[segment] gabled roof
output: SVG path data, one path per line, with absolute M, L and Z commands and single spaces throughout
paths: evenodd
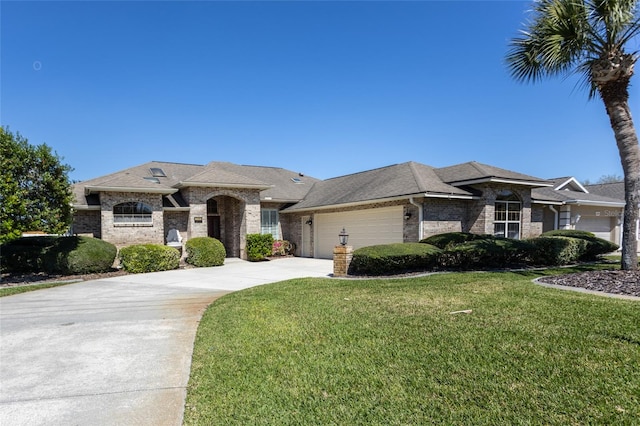
M 287 209 L 287 211 L 297 211 L 355 204 L 372 203 L 413 196 L 425 196 L 473 199 L 473 194 L 463 189 L 449 185 L 441 181 L 432 167 L 423 164 L 412 162 L 407 162 L 316 182 L 305 198 L 299 203 Z
M 259 180 L 240 174 L 225 170 L 210 163 L 199 173 L 177 183 L 176 186 L 180 188 L 185 187 L 202 186 L 209 187 L 213 186 L 220 187 L 243 188 L 250 188 L 263 190 L 269 188 L 271 185 L 263 181 Z
M 210 162 L 208 166 L 234 173 L 239 174 L 258 181 L 267 182 L 271 185 L 261 192 L 261 200 L 265 201 L 284 202 L 297 202 L 303 199 L 311 188 L 319 179 L 307 176 L 301 173 L 294 172 L 282 168 L 272 167 L 240 165 L 226 162 Z
M 435 169 L 435 171 L 442 181 L 455 186 L 460 186 L 491 182 L 508 183 L 536 187 L 551 186 L 551 183 L 545 180 L 531 176 L 492 166 L 472 161 L 466 163 Z
M 562 177 L 558 178 L 550 179 L 553 184 L 553 189 L 558 190 L 567 190 L 580 192 L 587 193 L 589 192 L 578 180 L 573 177 Z
M 619 207 L 624 206 L 624 187 L 622 184 L 622 197 L 619 198 L 608 195 L 614 193 L 611 186 L 608 190 L 598 191 L 602 185 L 591 185 L 583 186 L 578 180 L 573 177 L 562 177 L 549 180 L 553 183 L 553 188 L 536 188 L 532 190 L 532 200 L 537 203 L 546 204 L 575 204 L 601 206 L 608 206 Z
M 299 201 L 317 180 L 282 168 L 237 165 L 223 162 L 212 162 L 206 165 L 185 164 L 169 162 L 152 161 L 107 175 L 74 184 L 73 189 L 76 201 L 73 206 L 80 209 L 87 209 L 99 207 L 98 196 L 100 192 L 133 192 L 156 193 L 166 196 L 175 195 L 163 201 L 168 208 L 187 208 L 186 203 L 178 193 L 179 188 L 194 186 L 209 186 L 243 188 L 249 188 L 260 190 L 261 200 L 292 203 Z
M 575 204 L 601 206 L 611 206 L 615 207 L 624 206 L 624 200 L 622 200 L 595 194 L 568 190 L 555 190 L 552 188 L 536 188 L 532 190 L 532 201 L 536 203 L 545 204 Z

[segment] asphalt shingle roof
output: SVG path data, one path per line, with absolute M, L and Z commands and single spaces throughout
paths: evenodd
M 435 169 L 435 171 L 442 181 L 453 185 L 458 184 L 464 184 L 465 182 L 495 178 L 499 179 L 523 182 L 530 182 L 534 184 L 539 183 L 543 185 L 550 183 L 543 179 L 484 164 L 473 161 L 466 163 Z
M 326 206 L 346 204 L 378 200 L 411 195 L 422 195 L 426 193 L 465 196 L 471 196 L 469 192 L 442 182 L 431 167 L 423 164 L 412 162 L 398 164 L 316 182 L 303 201 L 286 210 L 292 211 Z
M 311 187 L 318 179 L 300 175 L 299 173 L 280 168 L 253 166 L 245 166 L 222 162 L 212 162 L 205 165 L 184 164 L 178 163 L 153 161 L 147 163 L 107 175 L 81 182 L 73 185 L 73 190 L 77 207 L 96 205 L 94 194 L 85 195 L 85 188 L 94 188 L 98 193 L 101 187 L 111 190 L 133 191 L 131 190 L 160 192 L 166 194 L 175 193 L 180 186 L 204 184 L 229 186 L 263 188 L 260 198 L 286 202 L 295 202 L 303 198 Z M 153 180 L 152 168 L 161 169 L 166 176 L 156 176 Z M 298 178 L 299 183 L 294 182 L 291 178 Z
M 624 182 L 612 182 L 614 183 L 597 184 L 589 185 L 585 185 L 585 187 L 590 193 L 617 199 L 624 200 L 625 198 L 625 193 Z

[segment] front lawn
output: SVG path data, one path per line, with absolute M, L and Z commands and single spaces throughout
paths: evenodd
M 198 329 L 185 411 L 185 424 L 270 424 L 409 425 L 420 424 L 636 424 L 640 418 L 640 302 L 618 300 L 544 288 L 530 283 L 536 274 L 552 272 L 454 273 L 407 279 L 361 280 L 311 279 L 293 280 L 232 293 L 219 299 L 207 310 Z

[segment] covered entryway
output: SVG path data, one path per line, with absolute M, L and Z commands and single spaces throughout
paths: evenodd
M 331 213 L 316 214 L 314 219 L 315 233 L 314 243 L 315 247 L 315 258 L 333 258 L 333 249 L 338 243 L 338 235 L 344 226 L 349 236 L 348 244 L 355 249 L 372 245 L 403 242 L 403 206 L 393 206 L 382 208 L 370 209 Z
M 240 257 L 241 246 L 240 241 L 241 229 L 241 220 L 244 210 L 244 202 L 238 199 L 228 196 L 221 195 L 213 197 L 207 200 L 207 235 L 222 242 L 226 251 L 227 257 Z

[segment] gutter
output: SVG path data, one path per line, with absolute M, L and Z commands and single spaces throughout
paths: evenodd
M 480 197 L 469 195 L 445 194 L 440 194 L 418 193 L 419 194 L 407 195 L 377 199 L 359 201 L 347 203 L 326 205 L 297 208 L 291 208 L 280 211 L 280 213 L 294 213 L 311 212 L 319 210 L 338 209 L 373 204 L 397 201 L 405 201 L 413 197 L 437 198 L 450 199 L 459 199 L 463 200 L 478 199 Z

